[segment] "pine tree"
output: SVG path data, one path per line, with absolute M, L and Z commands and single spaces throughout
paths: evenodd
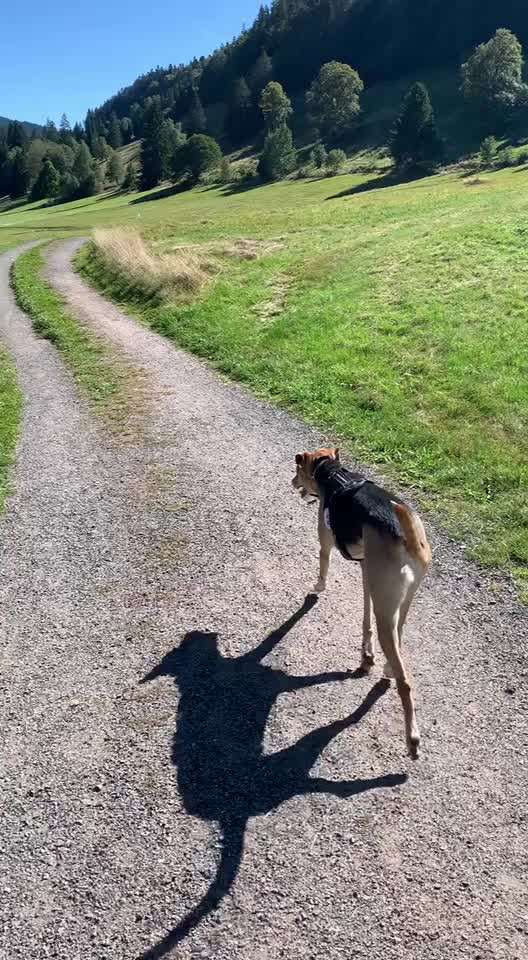
M 49 158 L 45 158 L 38 176 L 31 193 L 32 200 L 35 200 L 58 197 L 60 191 L 61 185 L 60 175 L 52 162 Z
M 327 152 L 325 147 L 323 143 L 319 140 L 314 146 L 311 152 L 310 158 L 312 163 L 317 169 L 321 169 L 325 165 L 327 158 Z
M 60 136 L 62 140 L 64 140 L 71 135 L 71 126 L 67 116 L 65 113 L 63 113 L 60 122 L 59 126 Z
M 188 112 L 186 124 L 187 131 L 191 134 L 195 134 L 204 133 L 207 127 L 207 118 L 196 88 L 193 88 L 190 107 Z
M 17 146 L 11 151 L 10 162 L 11 171 L 10 182 L 10 197 L 17 199 L 25 196 L 28 190 L 29 184 L 29 176 L 27 164 L 26 155 L 22 147 Z
M 154 97 L 145 113 L 144 124 L 144 133 L 141 153 L 142 169 L 142 189 L 149 189 L 159 184 L 169 173 L 170 150 L 167 140 L 167 131 L 165 125 L 159 97 Z
M 119 153 L 113 151 L 108 159 L 107 168 L 107 176 L 109 181 L 114 183 L 118 186 L 120 186 L 124 178 L 124 167 Z
M 93 159 L 87 144 L 83 141 L 78 146 L 73 162 L 72 171 L 73 176 L 78 180 L 81 186 L 90 177 L 93 172 Z
M 47 118 L 45 126 L 43 132 L 43 139 L 56 143 L 60 141 L 59 133 L 53 120 Z
M 252 126 L 252 117 L 253 107 L 251 94 L 247 83 L 244 77 L 239 77 L 235 82 L 233 88 L 230 105 L 230 111 L 227 125 L 229 136 L 233 143 L 239 143 L 247 136 Z
M 123 141 L 122 138 L 121 125 L 115 113 L 112 113 L 110 120 L 108 136 L 108 141 L 111 147 L 115 150 L 122 146 Z
M 138 168 L 136 163 L 130 161 L 127 167 L 126 173 L 122 185 L 122 190 L 126 192 L 132 192 L 138 189 L 140 177 Z
M 268 131 L 278 128 L 285 124 L 292 111 L 291 102 L 280 83 L 271 80 L 263 90 L 259 101 L 259 105 L 263 113 L 266 126 Z
M 21 123 L 17 121 L 9 122 L 7 140 L 8 146 L 11 148 L 15 148 L 19 147 L 25 149 L 28 142 L 28 136 L 24 128 Z
M 403 100 L 401 112 L 393 128 L 389 145 L 396 166 L 403 169 L 413 169 L 424 172 L 431 172 L 441 159 L 443 152 L 443 145 L 436 129 L 433 111 L 428 91 L 423 83 L 415 83 L 409 90 Z
M 282 179 L 295 168 L 296 156 L 293 145 L 291 129 L 284 123 L 269 132 L 265 139 L 262 153 L 259 161 L 258 172 L 263 179 L 269 181 Z
M 273 64 L 271 59 L 265 50 L 262 50 L 249 73 L 249 85 L 256 98 L 258 97 L 265 86 L 271 81 L 273 73 Z

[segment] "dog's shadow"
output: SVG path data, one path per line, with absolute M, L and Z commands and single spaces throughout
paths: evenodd
M 268 716 L 279 694 L 319 684 L 343 680 L 360 675 L 361 671 L 328 673 L 294 678 L 280 670 L 262 665 L 262 661 L 316 602 L 316 597 L 310 594 L 299 609 L 280 627 L 271 633 L 251 652 L 235 658 L 225 657 L 218 651 L 218 635 L 197 630 L 186 634 L 180 646 L 170 653 L 140 682 L 144 683 L 162 675 L 173 677 L 180 692 L 172 758 L 177 770 L 178 784 L 185 810 L 192 815 L 219 823 L 222 835 L 222 852 L 215 876 L 203 898 L 162 940 L 142 955 L 142 960 L 161 958 L 188 935 L 206 915 L 215 910 L 234 883 L 242 858 L 246 826 L 250 818 L 268 813 L 293 796 L 310 793 L 329 793 L 342 798 L 349 798 L 373 788 L 392 787 L 405 782 L 404 774 L 389 774 L 375 778 L 335 781 L 309 776 L 309 772 L 324 749 L 336 735 L 359 722 L 388 688 L 387 680 L 376 683 L 356 710 L 348 716 L 314 730 L 286 749 L 267 755 L 263 753 L 263 739 Z

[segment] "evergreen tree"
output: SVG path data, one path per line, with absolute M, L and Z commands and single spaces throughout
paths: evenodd
M 348 131 L 360 112 L 359 95 L 363 89 L 363 84 L 357 72 L 347 64 L 334 61 L 322 65 L 317 77 L 313 82 L 306 96 L 307 107 L 310 114 L 318 125 L 331 136 L 339 136 Z
M 400 114 L 393 128 L 389 145 L 396 167 L 414 169 L 424 172 L 431 172 L 442 158 L 443 146 L 436 129 L 433 111 L 428 91 L 423 83 L 414 83 L 404 98 Z
M 312 149 L 310 158 L 312 163 L 317 169 L 321 169 L 325 165 L 327 158 L 327 152 L 323 143 L 320 141 L 315 144 L 314 148 Z
M 124 178 L 124 167 L 119 153 L 113 151 L 108 159 L 107 168 L 107 176 L 110 182 L 114 183 L 118 186 L 120 186 Z
M 74 138 L 79 142 L 85 138 L 84 130 L 81 124 L 77 122 L 74 126 L 72 132 Z
M 115 113 L 112 113 L 110 120 L 108 135 L 108 141 L 111 147 L 115 150 L 122 146 L 123 141 L 122 138 L 121 125 Z
M 87 144 L 84 141 L 78 145 L 75 155 L 72 170 L 73 175 L 78 179 L 81 184 L 93 172 L 93 159 Z
M 164 124 L 164 120 L 159 97 L 154 97 L 145 113 L 143 142 L 141 151 L 142 171 L 142 189 L 149 189 L 159 184 L 169 173 L 170 150 L 167 140 L 167 129 Z
M 51 142 L 58 143 L 60 139 L 59 133 L 53 120 L 48 118 L 45 125 L 42 136 L 44 137 L 42 138 Z
M 283 124 L 269 131 L 265 139 L 262 153 L 259 161 L 258 172 L 263 179 L 269 181 L 282 179 L 294 169 L 296 161 L 296 156 L 293 144 L 291 131 L 287 125 Z
M 239 77 L 235 82 L 233 88 L 230 105 L 230 111 L 228 121 L 228 130 L 229 136 L 233 143 L 240 143 L 253 129 L 253 107 L 251 94 L 247 83 L 244 77 Z
M 271 59 L 265 50 L 262 50 L 259 56 L 255 62 L 249 73 L 249 86 L 255 97 L 258 97 L 266 85 L 271 81 L 273 74 L 273 65 Z
M 193 88 L 190 107 L 187 115 L 186 126 L 189 133 L 194 134 L 203 133 L 207 127 L 207 118 L 196 88 Z
M 126 173 L 122 185 L 122 190 L 126 192 L 133 192 L 137 190 L 139 186 L 140 175 L 139 174 L 139 170 L 136 164 L 132 161 L 130 161 L 127 167 Z
M 143 127 L 144 113 L 143 109 L 139 103 L 135 102 L 130 106 L 130 119 L 132 126 L 133 134 L 136 139 L 140 139 L 143 135 Z
M 71 138 L 71 127 L 67 115 L 63 113 L 60 120 L 59 129 L 59 135 L 62 141 L 68 142 L 68 139 Z
M 15 148 L 19 147 L 25 149 L 28 143 L 28 136 L 24 128 L 21 123 L 17 121 L 9 122 L 7 140 L 8 146 L 11 148 Z
M 96 159 L 101 161 L 105 160 L 109 156 L 111 149 L 108 144 L 104 137 L 100 136 L 96 138 L 93 147 L 93 155 Z
M 9 192 L 11 197 L 15 199 L 21 198 L 25 196 L 28 190 L 29 184 L 29 175 L 28 171 L 25 151 L 19 145 L 11 151 L 10 160 L 11 171 Z
M 52 162 L 49 158 L 45 158 L 42 165 L 40 172 L 33 186 L 31 194 L 32 199 L 35 200 L 50 198 L 54 198 L 59 195 L 61 187 L 61 180 L 60 175 Z
M 259 105 L 263 114 L 267 130 L 270 131 L 278 128 L 284 125 L 292 112 L 291 102 L 280 83 L 271 80 L 263 90 L 259 101 Z
M 122 140 L 123 144 L 127 144 L 131 142 L 133 138 L 133 132 L 132 123 L 129 117 L 125 117 L 121 119 L 120 123 Z

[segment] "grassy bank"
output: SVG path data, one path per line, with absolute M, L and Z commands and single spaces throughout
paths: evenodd
M 109 347 L 90 330 L 73 317 L 66 309 L 62 299 L 41 276 L 44 265 L 42 248 L 35 248 L 17 258 L 12 267 L 12 284 L 18 304 L 32 319 L 35 331 L 41 336 L 49 340 L 60 352 L 76 381 L 98 411 L 112 427 L 121 429 L 126 426 L 126 420 L 131 411 L 131 373 L 113 354 Z
M 19 434 L 22 409 L 22 398 L 18 386 L 14 366 L 5 352 L 0 348 L 0 514 L 4 509 L 6 497 L 9 491 L 9 471 L 14 458 L 16 446 Z

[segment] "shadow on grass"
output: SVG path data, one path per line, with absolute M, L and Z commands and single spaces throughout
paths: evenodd
M 415 185 L 418 181 L 428 178 L 430 174 L 419 172 L 414 173 L 410 172 L 398 174 L 391 172 L 381 176 L 373 177 L 366 181 L 352 186 L 338 193 L 328 196 L 326 200 L 337 199 L 395 186 L 404 185 Z
M 168 186 L 162 188 L 153 193 L 130 200 L 128 205 L 135 205 L 153 201 L 161 200 L 191 190 L 192 184 L 188 181 L 184 181 Z
M 197 630 L 186 634 L 180 646 L 172 651 L 143 679 L 143 684 L 160 676 L 172 677 L 179 691 L 177 725 L 172 748 L 172 762 L 177 769 L 178 785 L 184 808 L 189 815 L 219 824 L 222 836 L 221 853 L 215 876 L 201 900 L 163 939 L 143 953 L 142 960 L 162 958 L 191 933 L 203 919 L 216 909 L 231 889 L 242 861 L 246 827 L 251 818 L 265 815 L 293 797 L 306 794 L 327 793 L 342 799 L 349 799 L 371 789 L 394 787 L 405 782 L 405 774 L 390 774 L 366 779 L 330 780 L 308 774 L 333 737 L 357 724 L 388 689 L 388 681 L 379 681 L 350 715 L 315 729 L 290 746 L 273 754 L 263 753 L 263 741 L 268 718 L 279 695 L 324 683 L 342 681 L 364 675 L 361 670 L 293 677 L 280 670 L 262 665 L 262 661 L 288 633 L 315 605 L 316 597 L 310 594 L 288 620 L 270 634 L 254 649 L 238 657 L 226 657 L 219 652 L 217 634 Z

